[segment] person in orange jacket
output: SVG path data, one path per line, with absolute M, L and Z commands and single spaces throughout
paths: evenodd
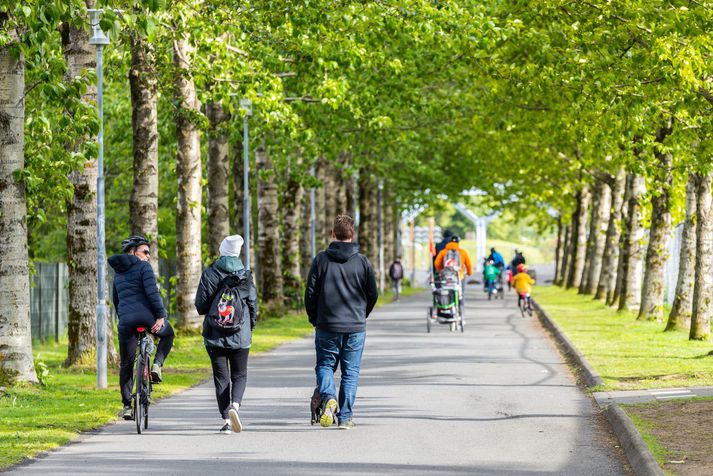
M 460 248 L 460 239 L 457 235 L 453 235 L 445 248 L 438 253 L 435 262 L 436 271 L 440 273 L 447 264 L 445 261 L 449 251 L 458 251 L 460 258 L 460 268 L 459 275 L 461 280 L 464 280 L 465 276 L 469 276 L 473 274 L 471 261 L 469 255 L 465 249 Z

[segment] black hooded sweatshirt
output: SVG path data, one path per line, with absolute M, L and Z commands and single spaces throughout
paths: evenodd
M 318 254 L 315 258 L 308 276 L 305 294 L 305 306 L 310 322 L 319 329 L 333 332 L 346 333 L 362 332 L 366 330 L 366 319 L 373 309 L 378 298 L 378 291 L 372 266 L 366 256 L 359 254 L 359 245 L 355 243 L 340 242 L 336 241 L 330 244 L 328 249 Z

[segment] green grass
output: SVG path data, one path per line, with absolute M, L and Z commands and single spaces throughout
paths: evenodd
M 663 332 L 664 323 L 637 321 L 635 314 L 628 312 L 620 313 L 591 298 L 578 295 L 575 290 L 565 291 L 555 285 L 534 288 L 533 296 L 559 325 L 605 381 L 604 389 L 613 390 L 713 385 L 713 356 L 706 355 L 713 349 L 713 343 L 688 340 L 686 332 Z
M 380 294 L 377 302 L 376 307 L 392 302 L 393 298 L 393 294 L 389 284 L 387 290 Z M 416 287 L 408 287 L 404 286 L 401 290 L 400 297 L 406 297 L 412 295 L 417 294 L 425 290 L 424 288 Z
M 642 438 L 647 445 L 660 467 L 663 467 L 670 454 L 670 453 L 651 433 L 655 426 L 650 422 L 633 413 L 626 412 L 631 419 Z M 627 410 L 625 406 L 623 410 Z
M 43 362 L 49 367 L 50 377 L 44 386 L 18 385 L 7 390 L 0 397 L 0 470 L 38 453 L 67 443 L 81 432 L 96 428 L 116 419 L 121 406 L 117 371 L 112 371 L 109 376 L 109 388 L 105 390 L 96 390 L 94 369 L 63 369 L 61 365 L 66 356 L 67 342 L 35 345 L 34 350 L 36 362 Z M 173 349 L 166 361 L 164 372 L 164 382 L 154 387 L 154 397 L 161 398 L 197 384 L 210 376 L 210 364 L 200 335 L 177 336 Z M 266 352 L 286 341 L 301 338 L 313 330 L 305 316 L 301 314 L 271 319 L 259 323 L 254 336 L 252 353 Z

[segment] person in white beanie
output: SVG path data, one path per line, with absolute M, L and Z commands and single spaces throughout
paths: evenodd
M 212 365 L 218 407 L 222 420 L 219 433 L 228 434 L 240 432 L 243 427 L 239 415 L 239 409 L 247 384 L 247 365 L 253 330 L 257 320 L 257 294 L 250 271 L 246 270 L 240 258 L 241 251 L 244 240 L 240 235 L 231 235 L 223 240 L 219 249 L 220 256 L 216 261 L 203 271 L 195 299 L 195 306 L 198 313 L 204 316 L 203 331 L 204 343 Z

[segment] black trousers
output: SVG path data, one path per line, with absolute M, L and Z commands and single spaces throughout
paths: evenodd
M 131 398 L 133 385 L 134 367 L 138 343 L 137 338 L 138 334 L 132 330 L 131 331 L 120 329 L 119 334 L 120 360 L 121 359 L 119 380 L 122 400 L 124 405 L 131 405 Z M 162 366 L 165 359 L 170 353 L 173 343 L 175 335 L 173 330 L 168 320 L 165 320 L 164 326 L 154 335 L 160 338 L 154 359 L 154 363 Z
M 250 348 L 242 349 L 226 349 L 214 347 L 205 347 L 211 360 L 218 407 L 222 418 L 228 419 L 228 412 L 231 402 L 241 403 L 246 388 L 247 380 L 247 365 Z

